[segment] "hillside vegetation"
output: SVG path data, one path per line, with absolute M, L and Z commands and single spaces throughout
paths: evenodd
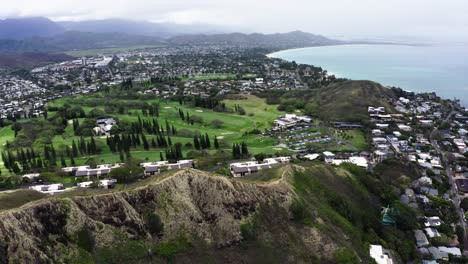
M 387 99 L 396 99 L 396 97 L 392 90 L 372 81 L 346 81 L 341 83 L 336 83 L 320 89 L 317 99 L 320 111 L 319 115 L 325 120 L 340 121 L 357 121 L 369 118 L 368 117 L 367 106 L 384 106 L 389 112 L 394 108 L 388 103 Z
M 265 97 L 269 103 L 280 103 L 278 109 L 290 112 L 298 111 L 314 117 L 317 117 L 325 121 L 363 121 L 369 119 L 368 111 L 368 106 L 384 106 L 388 112 L 394 112 L 393 106 L 388 102 L 397 98 L 397 94 L 394 89 L 385 87 L 373 81 L 360 80 L 358 81 L 342 79 L 335 82 L 312 89 L 304 90 L 294 90 L 287 92 L 278 91 L 267 94 L 260 94 L 259 96 Z
M 198 262 L 215 263 L 350 263 L 369 262 L 368 242 L 379 243 L 386 236 L 379 223 L 380 207 L 375 196 L 364 187 L 369 179 L 364 172 L 353 166 L 333 167 L 322 165 L 303 167 L 291 165 L 282 169 L 280 177 L 273 181 L 233 180 L 193 169 L 174 172 L 147 180 L 144 185 L 129 190 L 88 196 L 68 194 L 36 201 L 15 209 L 0 212 L 0 262 L 39 263 L 59 262 L 76 263 L 158 263 L 164 262 L 191 263 Z M 392 248 L 394 244 L 390 240 L 388 247 Z

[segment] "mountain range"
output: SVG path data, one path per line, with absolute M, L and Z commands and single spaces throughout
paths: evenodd
M 134 45 L 224 45 L 251 46 L 273 49 L 293 48 L 324 45 L 341 44 L 341 41 L 329 39 L 323 36 L 297 31 L 287 33 L 265 34 L 255 33 L 251 34 L 239 33 L 221 33 L 213 27 L 197 25 L 181 26 L 182 25 L 159 24 L 141 21 L 131 21 L 115 19 L 77 22 L 54 22 L 45 18 L 26 18 L 22 19 L 10 19 L 0 20 L 0 53 L 49 52 L 61 52 L 75 50 L 97 49 L 121 47 L 126 47 Z
M 75 21 L 69 21 L 57 22 L 61 27 L 68 31 L 75 31 L 99 33 L 119 32 L 136 35 L 151 36 L 155 36 L 163 38 L 167 38 L 175 35 L 184 34 L 202 34 L 200 33 L 208 34 L 221 33 L 225 32 L 224 28 L 211 25 L 202 24 L 184 25 L 165 23 L 154 23 L 146 21 L 136 21 L 120 19 L 105 19 L 101 20 Z
M 114 33 L 116 32 L 137 35 L 168 38 L 175 35 L 184 34 L 212 34 L 226 32 L 223 28 L 217 26 L 201 24 L 185 25 L 166 23 L 154 23 L 146 21 L 139 21 L 119 19 L 85 20 L 87 21 L 61 21 L 55 22 L 47 18 L 41 17 L 33 17 L 29 18 L 11 18 L 0 20 L 0 39 L 6 39 L 21 40 L 33 37 L 48 37 L 70 31 L 75 31 L 95 33 Z
M 47 54 L 54 54 L 68 51 L 115 48 L 144 45 L 149 46 L 169 45 L 173 46 L 182 45 L 227 45 L 247 47 L 259 47 L 273 51 L 276 50 L 314 46 L 341 44 L 345 42 L 327 38 L 323 36 L 297 31 L 286 33 L 266 34 L 254 33 L 250 34 L 240 33 L 221 33 L 224 29 L 206 25 L 179 25 L 117 19 L 98 20 L 74 22 L 55 22 L 45 18 L 37 17 L 35 18 L 17 18 L 0 20 L 0 68 L 7 68 L 30 67 L 56 61 L 57 55 L 47 60 Z M 61 58 L 68 58 L 65 56 L 57 56 Z M 34 58 L 31 64 L 29 58 Z
M 31 18 L 11 18 L 0 20 L 0 39 L 7 39 L 18 40 L 36 36 L 45 37 L 62 33 L 66 30 L 62 26 L 46 18 L 40 17 L 33 17 Z

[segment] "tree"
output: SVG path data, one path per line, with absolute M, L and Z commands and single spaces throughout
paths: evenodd
M 124 166 L 122 167 L 113 169 L 109 174 L 109 177 L 117 180 L 117 182 L 122 183 L 130 183 L 135 181 L 142 176 L 143 172 L 144 169 L 140 167 L 134 167 Z
M 14 162 L 12 168 L 13 173 L 18 174 L 21 172 L 20 167 L 19 169 L 18 163 Z
M 468 211 L 468 198 L 463 198 L 460 204 L 460 207 L 463 208 L 464 211 Z
M 149 145 L 145 135 L 143 133 L 141 136 L 143 144 L 143 146 L 145 150 L 149 150 Z
M 215 149 L 219 149 L 219 144 L 217 136 L 215 136 L 214 141 L 214 145 Z
M 98 164 L 97 163 L 95 159 L 94 158 L 90 158 L 84 163 L 87 165 L 91 167 L 92 168 L 96 168 Z
M 14 137 L 15 137 L 19 134 L 17 133 L 21 130 L 21 126 L 22 127 L 20 123 L 14 122 L 16 123 L 13 123 L 12 127 L 11 127 L 14 132 Z
M 144 219 L 150 233 L 154 235 L 158 235 L 162 234 L 164 229 L 164 225 L 159 217 L 160 216 L 153 212 L 149 212 L 144 215 Z
M 62 167 L 66 167 L 67 165 L 64 157 L 62 155 L 61 158 L 61 165 Z
M 232 150 L 232 154 L 234 159 L 240 159 L 241 157 L 241 152 L 240 148 L 238 144 L 233 143 Z
M 261 162 L 266 158 L 266 154 L 264 153 L 261 153 L 254 155 L 254 159 L 255 157 L 256 161 L 260 163 Z
M 242 142 L 241 145 L 241 156 L 244 157 L 248 157 L 250 156 L 247 146 L 248 145 L 244 142 Z
M 144 168 L 140 166 L 139 165 L 141 161 L 136 159 L 129 158 L 124 166 L 117 168 L 113 169 L 109 174 L 109 177 L 117 180 L 117 182 L 124 183 L 131 183 L 144 176 Z
M 207 133 L 205 135 L 205 148 L 209 149 L 210 147 L 211 149 L 211 145 L 209 137 Z
M 201 148 L 201 146 L 197 135 L 195 135 L 194 138 L 194 148 L 198 150 L 202 149 Z

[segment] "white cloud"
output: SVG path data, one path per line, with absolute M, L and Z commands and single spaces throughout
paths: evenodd
M 243 28 L 248 28 L 252 31 L 275 32 L 281 32 L 298 29 L 322 34 L 333 35 L 361 36 L 366 35 L 420 35 L 429 36 L 433 34 L 468 38 L 468 0 L 393 0 L 389 1 L 375 0 L 259 0 L 110 0 L 1 0 L 0 17 L 23 16 L 44 16 L 57 20 L 80 20 L 91 19 L 120 18 L 189 24 L 197 23 L 221 25 L 236 25 Z

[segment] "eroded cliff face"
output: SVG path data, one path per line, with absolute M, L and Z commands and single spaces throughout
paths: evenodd
M 228 248 L 239 243 L 242 239 L 240 224 L 254 215 L 260 207 L 273 205 L 285 215 L 280 217 L 280 213 L 271 215 L 272 226 L 276 220 L 277 227 L 283 221 L 288 221 L 289 208 L 293 200 L 294 194 L 286 179 L 266 184 L 255 184 L 232 181 L 220 176 L 214 176 L 204 172 L 191 169 L 177 172 L 167 178 L 133 190 L 92 196 L 67 198 L 53 198 L 31 203 L 17 209 L 0 213 L 0 263 L 16 262 L 21 263 L 39 263 L 62 262 L 72 252 L 77 250 L 77 234 L 82 230 L 89 230 L 94 242 L 93 247 L 100 248 L 112 245 L 123 238 L 157 243 L 177 238 L 181 233 L 196 237 L 215 248 Z M 325 254 L 331 254 L 336 248 L 336 244 L 320 235 L 318 230 L 310 228 L 299 231 L 296 227 L 284 226 L 284 230 L 300 233 L 301 245 L 311 250 Z M 156 232 L 149 226 L 145 217 L 148 213 L 158 215 L 164 227 L 161 232 Z M 269 234 L 262 233 L 266 240 Z

